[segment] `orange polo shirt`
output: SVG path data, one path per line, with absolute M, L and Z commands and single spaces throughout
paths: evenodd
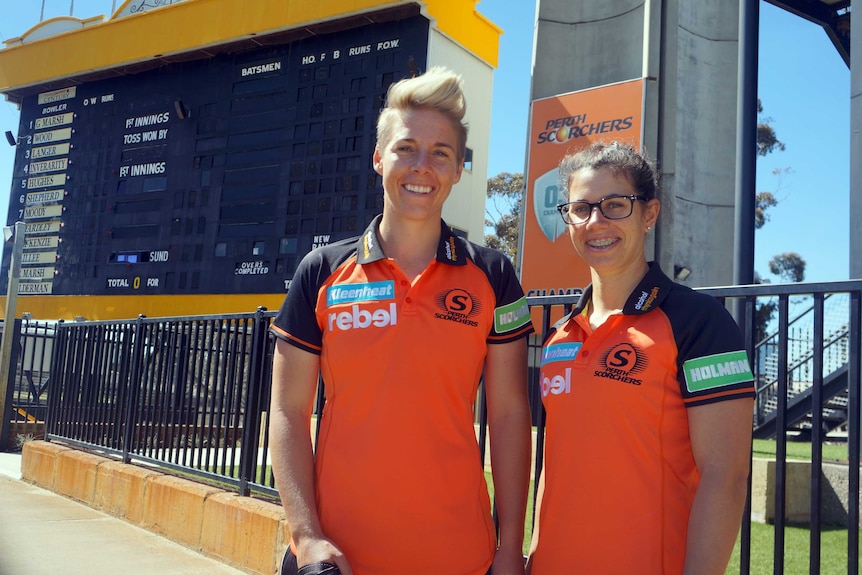
M 376 234 L 378 218 L 359 239 L 346 240 L 313 251 L 301 262 L 272 330 L 275 335 L 307 351 L 319 354 L 326 395 L 315 461 L 316 504 L 324 532 L 343 550 L 356 575 L 423 574 L 485 575 L 497 544 L 485 481 L 473 424 L 473 408 L 488 344 L 505 343 L 528 336 L 533 330 L 523 292 L 508 259 L 497 251 L 479 247 L 455 236 L 444 223 L 437 256 L 412 286 L 397 264 L 382 252 Z
M 672 282 L 653 263 L 647 275 L 631 295 L 622 313 L 612 316 L 594 332 L 582 312 L 592 293 L 589 286 L 576 310 L 556 324 L 544 344 L 541 364 L 541 391 L 547 414 L 544 468 L 545 486 L 538 518 L 538 545 L 533 555 L 532 575 L 579 573 L 595 575 L 679 575 L 683 568 L 689 512 L 700 478 L 690 446 L 687 407 L 754 396 L 752 373 L 739 330 L 731 317 L 716 299 Z

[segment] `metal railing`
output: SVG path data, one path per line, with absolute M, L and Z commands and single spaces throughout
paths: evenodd
M 755 437 L 773 437 L 776 433 L 777 404 L 780 359 L 780 351 L 786 341 L 786 368 L 788 405 L 800 404 L 799 408 L 790 409 L 788 425 L 806 439 L 810 437 L 811 419 L 806 400 L 812 391 L 817 367 L 814 362 L 820 361 L 819 375 L 826 378 L 820 385 L 826 392 L 825 403 L 822 410 L 822 424 L 824 431 L 844 431 L 847 415 L 847 388 L 846 381 L 850 340 L 849 319 L 850 296 L 845 292 L 836 293 L 800 294 L 789 295 L 785 304 L 792 315 L 785 332 L 776 331 L 757 344 L 753 362 L 757 385 L 757 407 L 755 411 Z M 822 319 L 819 337 L 817 331 L 815 314 Z
M 787 462 L 787 438 L 796 420 L 790 407 L 810 413 L 811 446 L 809 524 L 809 574 L 821 573 L 822 499 L 824 483 L 823 445 L 826 439 L 824 424 L 824 410 L 834 389 L 836 372 L 843 371 L 843 386 L 847 395 L 845 428 L 848 453 L 846 502 L 847 516 L 847 574 L 857 575 L 859 570 L 860 407 L 860 356 L 862 352 L 862 281 L 853 281 L 711 288 L 700 290 L 719 299 L 735 299 L 745 311 L 740 315 L 747 348 L 753 360 L 759 393 L 754 417 L 764 409 L 762 403 L 774 395 L 775 403 L 773 423 L 776 442 L 774 504 L 773 574 L 784 574 L 786 511 L 788 485 Z M 839 367 L 825 360 L 829 357 L 828 348 L 835 339 L 834 328 L 827 328 L 833 320 L 827 320 L 827 299 L 846 297 L 846 365 Z M 755 311 L 762 298 L 777 298 L 776 341 L 775 346 L 760 345 L 754 349 Z M 792 326 L 799 322 L 791 319 L 791 306 L 801 298 L 810 301 L 810 310 L 801 315 L 808 317 L 811 345 L 810 353 L 795 354 L 791 344 Z M 751 571 L 751 522 L 747 520 L 742 523 L 740 551 L 740 575 L 748 575 Z M 805 379 L 811 379 L 804 393 L 794 389 L 802 355 L 810 355 Z M 758 369 L 767 363 L 761 353 L 775 358 L 775 380 L 764 382 Z M 744 518 L 751 517 L 751 481 Z
M 46 437 L 118 455 L 126 462 L 135 461 L 171 469 L 236 487 L 243 496 L 254 490 L 276 496 L 266 459 L 268 435 L 266 431 L 273 341 L 267 330 L 273 314 L 262 309 L 250 314 L 162 318 L 138 318 L 132 321 L 58 323 L 54 348 Z
M 21 328 L 21 346 L 9 375 L 17 400 L 8 403 L 32 414 L 47 412 L 46 438 L 121 457 L 123 461 L 162 467 L 230 486 L 243 495 L 254 493 L 277 497 L 268 462 L 268 412 L 274 340 L 268 330 L 273 313 L 260 308 L 255 313 L 95 322 L 60 322 L 42 327 L 24 321 Z M 758 383 L 758 399 L 754 422 L 757 430 L 759 413 L 770 418 L 776 440 L 774 573 L 783 574 L 785 514 L 787 430 L 799 430 L 797 411 L 807 411 L 812 443 L 810 574 L 819 573 L 821 521 L 822 445 L 825 438 L 824 412 L 838 385 L 845 397 L 845 420 L 841 427 L 848 445 L 848 574 L 858 572 L 860 409 L 860 350 L 862 281 L 707 288 L 699 290 L 735 306 Z M 535 468 L 537 478 L 543 462 L 544 416 L 538 385 L 540 344 L 552 321 L 577 302 L 578 295 L 528 298 L 540 333 L 531 339 L 529 373 L 531 405 L 537 435 Z M 765 301 L 777 301 L 777 318 L 773 321 L 774 334 L 756 343 L 755 309 Z M 750 573 L 751 522 L 743 521 L 739 574 Z M 480 444 L 485 445 L 485 415 L 481 396 L 477 404 Z M 318 408 L 324 399 L 319 389 Z
M 9 415 L 3 418 L 0 428 L 0 446 L 10 444 L 12 430 L 23 430 L 24 439 L 35 437 L 43 426 L 47 413 L 47 388 L 49 384 L 50 367 L 54 338 L 55 322 L 38 322 L 27 318 L 14 320 L 14 333 L 19 334 L 18 341 L 11 346 L 10 369 L 7 379 L 5 405 Z

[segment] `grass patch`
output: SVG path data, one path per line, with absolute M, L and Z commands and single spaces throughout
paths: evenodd
M 810 531 L 804 527 L 785 527 L 784 562 L 784 575 L 807 575 L 809 571 L 809 559 Z M 847 573 L 847 546 L 848 534 L 846 529 L 834 528 L 824 528 L 821 533 L 821 551 L 820 572 L 824 574 Z M 753 522 L 751 540 L 751 561 L 750 572 L 754 574 L 772 573 L 774 564 L 774 525 Z M 526 555 L 529 550 L 532 530 L 533 498 L 534 483 L 531 479 L 529 490 L 522 551 Z M 795 442 L 787 441 L 787 459 L 811 461 L 811 444 L 806 442 Z M 823 461 L 848 461 L 848 450 L 845 443 L 823 444 Z M 773 440 L 754 439 L 753 444 L 753 457 L 775 459 L 777 443 Z M 740 538 L 738 537 L 725 575 L 739 575 Z M 492 502 L 494 494 L 494 486 L 491 472 L 485 472 L 485 477 Z M 266 469 L 267 479 L 272 470 Z
M 784 575 L 807 575 L 809 571 L 809 561 L 810 531 L 805 527 L 786 527 L 784 531 Z M 824 574 L 848 573 L 847 544 L 848 538 L 846 529 L 831 529 L 821 531 L 820 562 L 820 572 Z M 774 525 L 752 523 L 750 573 L 757 574 L 773 573 L 774 564 Z M 725 575 L 739 575 L 739 556 L 740 541 L 738 537 Z
M 847 573 L 847 549 L 848 533 L 846 529 L 824 528 L 821 533 L 821 549 L 820 573 L 827 574 Z M 784 559 L 785 575 L 809 575 L 809 557 L 810 531 L 803 527 L 785 527 Z M 774 564 L 774 525 L 753 523 L 751 530 L 751 556 L 750 573 L 755 574 L 772 573 Z M 533 482 L 531 481 L 525 524 L 525 534 L 522 551 L 526 555 L 529 550 L 532 521 L 533 499 Z M 725 575 L 739 575 L 740 537 L 738 537 Z M 489 494 L 493 497 L 494 490 L 491 474 L 487 471 L 485 474 L 489 489 Z M 766 450 L 759 456 L 768 457 L 768 450 Z
M 831 443 L 822 445 L 822 456 L 824 461 L 836 461 L 845 462 L 849 460 L 847 443 Z M 786 446 L 787 459 L 811 461 L 811 443 L 807 442 L 799 442 L 787 441 Z M 776 441 L 770 440 L 755 439 L 753 442 L 753 456 L 759 458 L 775 459 L 777 448 Z
M 824 574 L 847 573 L 847 548 L 848 534 L 847 529 L 835 528 L 824 528 L 821 533 L 820 556 L 820 572 Z M 785 575 L 807 575 L 809 571 L 810 530 L 804 527 L 785 527 L 784 559 Z M 772 573 L 774 564 L 774 525 L 753 522 L 751 530 L 751 558 L 750 573 L 757 574 Z M 848 452 L 846 443 L 823 444 L 823 461 L 848 461 Z M 787 442 L 787 459 L 811 460 L 811 444 L 802 442 Z M 526 555 L 529 550 L 532 529 L 533 497 L 533 482 L 531 480 L 525 524 L 525 534 L 522 551 Z M 763 440 L 755 439 L 753 445 L 753 456 L 763 458 L 774 458 L 776 453 L 776 442 L 772 440 Z M 739 575 L 740 537 L 738 537 L 725 575 Z M 493 499 L 494 489 L 491 473 L 486 471 L 485 475 L 490 494 Z

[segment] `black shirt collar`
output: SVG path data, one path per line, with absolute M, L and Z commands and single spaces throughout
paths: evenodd
M 466 265 L 467 260 L 463 242 L 456 236 L 445 222 L 441 218 L 441 233 L 436 256 L 437 262 L 453 265 Z M 383 251 L 377 231 L 383 215 L 377 215 L 359 238 L 359 244 L 357 250 L 357 263 L 366 264 L 387 258 Z
M 657 262 L 648 262 L 649 270 L 630 295 L 623 308 L 623 315 L 634 315 L 646 313 L 657 307 L 666 299 L 674 284 L 662 271 Z M 563 319 L 566 320 L 582 312 L 591 300 L 593 288 L 590 283 L 584 291 L 576 307 Z
M 647 273 L 629 297 L 623 309 L 623 314 L 630 315 L 646 313 L 659 306 L 667 297 L 675 284 L 662 271 L 656 262 L 649 262 L 649 269 Z

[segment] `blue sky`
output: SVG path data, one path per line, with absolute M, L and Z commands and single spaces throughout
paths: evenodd
M 759 96 L 780 140 L 786 144 L 786 149 L 758 161 L 757 190 L 771 190 L 781 203 L 770 211 L 772 220 L 755 233 L 755 269 L 764 277 L 779 281 L 768 273 L 768 261 L 774 254 L 797 251 L 807 262 L 806 281 L 848 280 L 849 234 L 849 116 L 850 72 L 823 30 L 819 27 L 761 1 Z M 535 0 L 481 0 L 477 9 L 504 30 L 500 47 L 500 62 L 495 77 L 488 175 L 524 171 L 528 117 Z M 0 41 L 19 36 L 39 21 L 42 1 L 0 0 Z M 6 214 L 15 150 L 0 137 L 0 213 Z M 110 13 L 113 6 L 122 5 L 122 0 L 74 0 L 74 15 L 81 18 Z M 16 107 L 0 100 L 0 132 L 17 129 L 19 115 Z M 70 0 L 44 0 L 44 18 L 69 15 Z M 774 170 L 783 171 L 780 177 L 773 175 Z

